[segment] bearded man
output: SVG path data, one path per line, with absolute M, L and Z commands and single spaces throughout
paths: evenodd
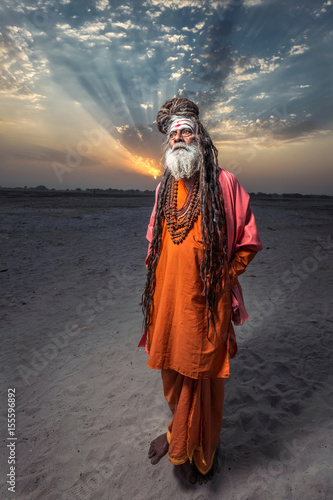
M 166 432 L 152 441 L 148 454 L 152 464 L 157 464 L 167 452 L 169 459 L 190 483 L 204 482 L 212 467 L 222 425 L 224 394 L 224 379 L 229 377 L 229 358 L 237 353 L 237 344 L 232 323 L 241 324 L 248 318 L 238 277 L 262 247 L 249 203 L 249 196 L 237 181 L 234 175 L 219 167 L 217 150 L 199 119 L 199 110 L 196 104 L 185 98 L 174 98 L 166 101 L 157 114 L 157 127 L 167 138 L 165 156 L 165 172 L 156 192 L 155 204 L 147 231 L 149 246 L 146 264 L 148 271 L 142 302 L 145 330 L 139 346 L 145 345 L 149 354 L 148 366 L 161 371 L 164 395 L 174 416 Z

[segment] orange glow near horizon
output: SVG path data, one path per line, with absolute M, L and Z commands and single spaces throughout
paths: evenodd
M 160 168 L 155 160 L 151 158 L 145 158 L 131 154 L 130 153 L 131 159 L 131 161 L 136 171 L 143 174 L 150 176 L 151 176 L 155 179 L 161 175 L 162 175 L 162 173 L 161 168 Z

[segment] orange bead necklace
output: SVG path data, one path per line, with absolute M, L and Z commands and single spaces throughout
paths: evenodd
M 200 199 L 199 176 L 196 180 L 187 195 L 184 203 L 182 207 L 178 209 L 177 204 L 178 185 L 179 181 L 177 181 L 172 177 L 169 183 L 165 202 L 163 210 L 168 230 L 172 240 L 176 244 L 180 244 L 186 237 L 199 214 L 200 208 Z

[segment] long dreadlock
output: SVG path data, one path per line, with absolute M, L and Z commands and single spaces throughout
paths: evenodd
M 199 120 L 199 110 L 195 103 L 185 98 L 168 99 L 157 114 L 157 127 L 162 133 L 167 134 L 170 118 L 174 115 L 190 118 L 195 123 L 195 135 L 200 158 L 200 198 L 201 230 L 203 242 L 203 248 L 200 272 L 203 283 L 207 314 L 207 335 L 208 339 L 210 319 L 215 327 L 214 316 L 216 312 L 218 297 L 221 290 L 222 276 L 225 265 L 227 270 L 225 284 L 225 290 L 227 290 L 228 272 L 227 250 L 225 232 L 225 217 L 223 196 L 219 181 L 218 152 L 209 135 Z M 144 316 L 144 328 L 146 329 L 150 321 L 150 316 L 156 281 L 156 270 L 161 247 L 162 233 L 162 226 L 164 218 L 163 209 L 169 183 L 171 179 L 171 173 L 166 169 L 162 178 L 158 195 L 153 234 L 147 265 L 148 269 L 146 282 L 142 298 L 142 309 Z M 168 140 L 166 140 L 166 149 L 168 144 Z

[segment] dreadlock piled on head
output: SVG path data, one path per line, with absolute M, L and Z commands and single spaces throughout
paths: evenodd
M 200 271 L 206 300 L 208 332 L 210 321 L 214 324 L 214 316 L 216 309 L 218 296 L 221 290 L 221 279 L 224 266 L 228 269 L 226 253 L 226 238 L 224 232 L 224 225 L 225 219 L 223 197 L 219 181 L 218 153 L 209 135 L 199 120 L 199 110 L 196 104 L 185 98 L 174 98 L 166 101 L 157 114 L 157 128 L 164 134 L 168 134 L 171 117 L 175 115 L 190 118 L 195 125 L 195 138 L 198 148 L 200 159 L 200 200 L 201 228 L 203 243 L 203 250 Z M 146 328 L 149 322 L 155 287 L 155 275 L 160 251 L 162 235 L 162 225 L 164 217 L 163 210 L 169 181 L 171 177 L 170 172 L 166 169 L 162 179 L 158 195 L 151 251 L 148 260 L 148 268 L 147 279 L 142 299 L 142 306 L 144 317 L 144 327 Z

